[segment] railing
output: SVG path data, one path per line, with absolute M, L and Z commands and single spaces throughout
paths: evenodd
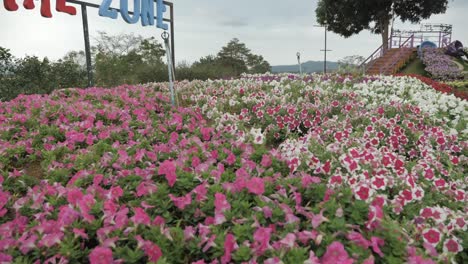
M 365 60 L 363 61 L 359 67 L 362 68 L 365 74 L 366 68 L 371 68 L 378 58 L 382 57 L 385 53 L 383 47 L 384 46 L 383 43 L 380 47 Z M 391 36 L 388 40 L 390 42 L 391 40 Z M 369 65 L 365 65 L 368 63 L 369 63 Z
M 400 59 L 404 57 L 405 53 L 409 52 L 413 47 L 414 41 L 414 34 L 413 34 L 404 41 L 400 46 L 397 53 L 396 53 L 392 56 L 391 63 L 386 65 L 383 65 L 380 69 L 380 74 L 384 74 L 390 71 L 389 73 L 393 74 L 396 68 L 401 68 L 406 61 L 407 60 Z
M 384 53 L 383 45 L 381 45 L 378 49 L 367 58 L 359 67 L 362 68 L 364 73 L 366 72 L 366 69 L 370 69 L 379 58 L 384 56 L 385 52 Z M 414 34 L 409 37 L 402 43 L 401 40 L 398 46 L 399 49 L 404 48 L 413 48 L 414 44 L 414 38 L 415 38 Z M 401 50 L 399 50 L 399 52 L 395 54 L 392 58 L 392 62 L 396 63 L 394 59 L 401 55 Z M 380 73 L 384 73 L 383 72 L 382 70 L 386 70 L 386 65 L 384 65 L 380 67 Z M 390 47 L 393 47 L 392 42 L 391 44 L 392 38 L 391 36 L 388 41 Z M 391 65 L 394 66 L 396 65 Z

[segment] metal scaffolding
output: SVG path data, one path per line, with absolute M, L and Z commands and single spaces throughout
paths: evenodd
M 414 36 L 414 43 L 412 44 L 414 47 L 419 45 L 425 41 L 429 41 L 433 42 L 440 48 L 448 46 L 452 41 L 452 34 L 453 26 L 449 24 L 421 24 L 420 30 L 392 30 L 392 32 L 389 44 L 390 48 L 396 48 L 401 47 L 401 43 L 410 37 Z

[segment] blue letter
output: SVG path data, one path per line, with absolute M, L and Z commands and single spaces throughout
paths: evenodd
M 111 9 L 110 7 L 112 0 L 103 0 L 103 1 L 100 7 L 99 8 L 99 15 L 104 17 L 108 17 L 114 19 L 116 19 L 118 15 L 116 10 L 115 9 Z
M 128 23 L 133 24 L 138 22 L 140 15 L 140 0 L 134 0 L 134 13 L 133 17 L 130 16 L 128 12 L 128 0 L 121 0 L 120 3 L 120 8 L 121 14 L 124 20 Z
M 163 13 L 166 12 L 166 6 L 164 5 L 163 0 L 157 0 L 157 28 L 162 28 L 160 29 L 168 30 L 168 25 L 163 22 L 163 17 L 164 19 Z
M 154 1 L 152 0 L 141 0 L 141 22 L 143 26 L 154 25 Z

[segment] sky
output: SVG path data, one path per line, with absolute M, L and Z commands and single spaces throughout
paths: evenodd
M 233 38 L 237 38 L 255 53 L 263 56 L 273 65 L 293 64 L 297 62 L 296 53 L 300 51 L 302 61 L 312 60 L 323 61 L 324 30 L 316 26 L 315 10 L 318 0 L 228 0 L 173 0 L 175 16 L 175 46 L 176 61 L 192 63 L 201 57 L 216 53 Z M 60 58 L 70 50 L 84 50 L 84 46 L 81 11 L 78 5 L 77 15 L 73 16 L 55 11 L 55 1 L 51 1 L 53 18 L 45 18 L 40 16 L 40 0 L 34 0 L 36 8 L 32 10 L 25 10 L 21 0 L 17 0 L 20 7 L 18 11 L 9 12 L 0 4 L 0 46 L 8 48 L 17 57 L 32 55 L 54 59 Z M 350 55 L 360 55 L 366 57 L 382 44 L 380 37 L 365 31 L 348 39 L 329 32 L 328 37 L 328 60 L 336 61 Z M 98 16 L 98 9 L 88 8 L 89 29 L 91 36 L 91 45 L 98 31 L 105 31 L 111 34 L 132 33 L 148 37 L 154 36 L 160 39 L 162 31 L 154 26 L 142 27 L 141 23 L 127 24 L 120 15 L 116 20 Z M 453 25 L 454 39 L 458 39 L 468 46 L 468 28 L 464 17 L 468 12 L 468 0 L 449 0 L 449 7 L 446 14 L 433 16 L 422 23 L 444 23 Z M 396 21 L 395 28 L 402 29 L 416 29 L 420 26 Z M 112 6 L 119 8 L 120 1 L 112 0 Z M 82 0 L 88 2 L 100 4 L 100 0 Z M 130 1 L 130 11 L 134 2 Z

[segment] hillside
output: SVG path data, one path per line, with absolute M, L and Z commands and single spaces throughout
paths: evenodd
M 302 63 L 302 69 L 304 73 L 323 72 L 323 61 L 309 61 Z M 297 64 L 293 64 L 295 65 L 284 65 L 272 66 L 272 72 L 275 73 L 295 73 L 299 72 L 299 68 Z M 337 62 L 333 62 L 327 61 L 327 69 L 332 70 L 334 70 L 338 69 L 338 64 Z

